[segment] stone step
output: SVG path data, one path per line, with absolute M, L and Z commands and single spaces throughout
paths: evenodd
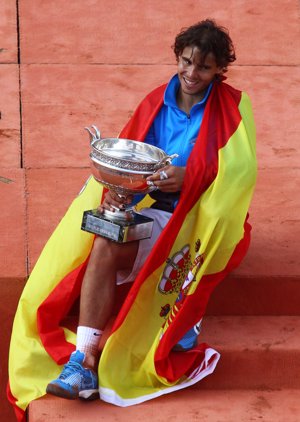
M 267 422 L 281 421 L 294 422 L 300 417 L 300 379 L 295 375 L 300 373 L 300 341 L 299 336 L 300 318 L 293 316 L 263 316 L 259 317 L 235 316 L 224 316 L 220 317 L 208 317 L 204 319 L 202 332 L 200 338 L 221 352 L 221 359 L 214 374 L 190 388 L 132 407 L 122 408 L 98 401 L 92 402 L 71 401 L 49 396 L 45 396 L 31 403 L 29 407 L 28 422 L 55 422 L 63 419 L 75 422 L 95 421 L 120 422 L 133 420 L 137 422 L 150 420 L 160 422 L 172 419 L 173 422 L 185 420 L 198 420 L 210 422 L 246 422 L 260 420 Z
M 211 316 L 230 315 L 258 316 L 261 315 L 273 316 L 282 315 L 300 315 L 300 277 L 268 277 L 264 276 L 258 277 L 250 277 L 239 275 L 229 275 L 225 280 L 220 283 L 213 293 L 208 304 L 206 314 Z M 116 309 L 120 307 L 123 302 L 130 287 L 129 285 L 118 286 L 118 290 Z
M 275 315 L 300 315 L 300 276 L 291 277 L 279 276 L 261 276 L 249 277 L 241 275 L 229 275 L 215 290 L 210 299 L 207 309 L 207 315 Z
M 300 374 L 300 317 L 296 316 L 218 316 L 204 318 L 202 332 L 199 338 L 210 345 L 221 353 L 221 359 L 214 373 L 199 383 L 193 388 L 230 389 L 266 389 L 289 388 L 300 388 L 300 378 L 294 374 Z
M 251 421 L 274 422 L 295 422 L 299 420 L 300 412 L 300 390 L 293 390 L 279 389 L 274 391 L 256 390 L 245 391 L 241 390 L 205 390 L 185 389 L 133 407 L 122 408 L 98 401 L 91 402 L 71 401 L 47 396 L 32 403 L 29 409 L 28 422 L 56 422 L 62 420 L 73 422 L 127 422 L 131 421 L 140 422 L 150 421 L 155 422 L 164 422 L 168 421 L 177 422 L 187 421 L 216 422 L 247 422 Z
M 202 330 L 198 340 L 208 344 L 221 353 L 221 358 L 214 373 L 192 387 L 199 389 L 256 389 L 300 388 L 300 378 L 294 374 L 300 374 L 300 316 L 208 316 L 203 319 Z M 100 347 L 102 349 L 114 320 L 111 320 L 101 340 Z M 74 318 L 67 326 L 74 329 Z

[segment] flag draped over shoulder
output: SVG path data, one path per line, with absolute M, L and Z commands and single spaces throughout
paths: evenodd
M 216 286 L 228 273 L 239 265 L 249 246 L 251 228 L 247 221 L 247 214 L 256 179 L 255 130 L 250 101 L 246 94 L 236 90 L 222 81 L 214 84 L 208 100 L 197 140 L 187 164 L 185 177 L 179 203 L 134 283 L 119 313 L 102 353 L 99 365 L 99 386 L 100 396 L 103 400 L 122 406 L 132 405 L 193 384 L 213 371 L 220 355 L 203 342 L 187 353 L 172 352 L 172 348 L 180 339 L 204 314 L 209 297 Z M 11 343 L 9 363 L 9 398 L 14 404 L 20 421 L 29 402 L 45 394 L 47 383 L 57 376 L 74 348 L 76 334 L 62 326 L 62 320 L 80 293 L 81 283 L 93 241 L 93 236 L 80 230 L 83 210 L 97 207 L 102 188 L 91 178 L 75 200 L 46 245 L 33 271 L 21 297 L 15 319 Z M 165 85 L 155 90 L 145 98 L 121 133 L 121 137 L 143 141 L 163 101 Z

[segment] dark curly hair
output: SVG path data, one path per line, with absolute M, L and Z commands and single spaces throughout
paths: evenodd
M 226 28 L 219 26 L 211 19 L 206 19 L 187 28 L 185 28 L 176 36 L 174 45 L 172 47 L 177 60 L 182 53 L 185 47 L 191 46 L 197 47 L 201 52 L 203 62 L 209 53 L 214 53 L 217 66 L 223 67 L 223 72 L 227 72 L 227 66 L 232 62 L 236 60 L 236 58 L 233 44 Z

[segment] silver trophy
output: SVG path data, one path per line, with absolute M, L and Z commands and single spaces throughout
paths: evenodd
M 178 157 L 177 153 L 170 156 L 157 147 L 133 140 L 118 138 L 101 138 L 99 130 L 96 126 L 92 126 L 93 131 L 89 128 L 85 128 L 89 133 L 91 150 L 90 155 L 90 161 L 93 177 L 101 184 L 105 187 L 113 191 L 121 197 L 127 197 L 128 195 L 145 194 L 153 191 L 156 187 L 147 185 L 146 178 L 164 166 L 171 163 L 173 158 Z M 133 207 L 129 206 L 123 210 L 117 209 L 113 212 L 106 209 L 102 214 L 97 209 L 85 211 L 83 217 L 81 229 L 105 237 L 117 242 L 122 243 L 138 240 L 150 237 L 152 232 L 153 220 L 135 211 Z

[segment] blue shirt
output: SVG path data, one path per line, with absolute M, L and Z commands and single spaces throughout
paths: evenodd
M 176 98 L 178 90 L 180 86 L 180 82 L 177 74 L 172 77 L 167 86 L 164 95 L 164 101 L 160 110 L 154 120 L 144 141 L 149 144 L 153 145 L 163 150 L 169 155 L 176 153 L 180 156 L 172 160 L 172 165 L 177 166 L 186 166 L 187 161 L 195 143 L 199 132 L 203 117 L 205 106 L 210 92 L 212 88 L 212 82 L 207 89 L 204 98 L 193 106 L 188 114 L 178 107 Z M 138 203 L 145 195 L 134 195 L 132 205 Z
M 172 161 L 172 165 L 179 166 L 185 166 L 197 138 L 202 121 L 206 102 L 212 87 L 212 82 L 208 87 L 203 99 L 192 107 L 189 115 L 179 108 L 176 100 L 177 92 L 180 86 L 180 82 L 177 73 L 170 81 L 167 86 L 164 96 L 164 102 L 162 107 L 155 119 L 145 139 L 146 143 L 153 145 L 162 149 L 169 155 L 176 153 L 180 156 Z

